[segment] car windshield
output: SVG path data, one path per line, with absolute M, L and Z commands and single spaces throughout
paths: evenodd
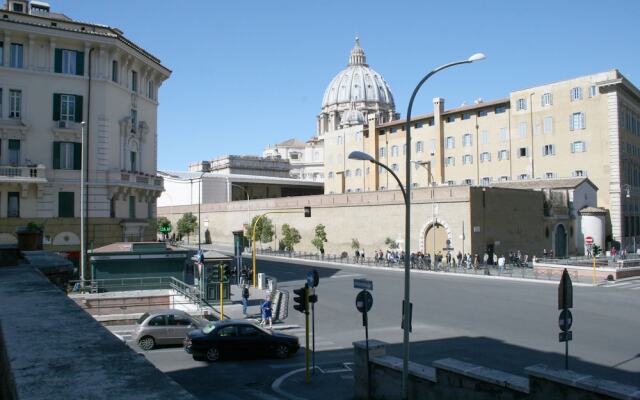
M 149 317 L 149 313 L 144 313 L 136 322 L 138 325 L 141 324 Z
M 203 333 L 208 334 L 214 331 L 215 327 L 216 327 L 214 323 L 211 323 L 202 329 Z

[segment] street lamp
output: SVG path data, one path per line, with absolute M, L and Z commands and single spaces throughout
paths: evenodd
M 405 288 L 404 309 L 403 313 L 405 317 L 403 327 L 404 332 L 403 341 L 403 362 L 402 385 L 402 399 L 408 399 L 408 362 L 409 356 L 410 314 L 410 262 L 409 258 L 410 250 L 410 203 L 411 177 L 411 162 L 410 158 L 411 150 L 411 137 L 410 133 L 411 125 L 411 114 L 413 103 L 418 91 L 427 80 L 439 71 L 458 65 L 467 64 L 485 59 L 485 55 L 481 53 L 477 53 L 464 60 L 454 62 L 440 66 L 430 72 L 421 79 L 415 88 L 411 96 L 408 106 L 406 118 L 406 146 L 407 150 L 406 157 L 406 182 L 405 203 L 406 207 L 405 218 Z
M 202 172 L 198 179 L 199 184 L 198 187 L 198 250 L 200 253 L 201 249 L 201 204 L 202 200 L 201 195 L 202 180 L 203 176 L 208 172 L 205 171 L 203 172 Z

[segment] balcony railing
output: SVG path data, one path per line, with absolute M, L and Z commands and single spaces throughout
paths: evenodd
M 15 180 L 46 179 L 45 172 L 45 168 L 43 165 L 31 166 L 22 166 L 0 165 L 0 179 L 5 178 L 10 178 L 11 180 Z
M 163 178 L 154 175 L 131 171 L 127 171 L 121 170 L 117 176 L 115 177 L 119 177 L 120 182 L 126 184 L 128 183 L 140 185 L 150 185 L 160 187 L 163 185 Z

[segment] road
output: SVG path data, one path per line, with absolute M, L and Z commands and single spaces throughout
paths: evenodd
M 540 363 L 559 368 L 564 367 L 564 344 L 558 342 L 557 284 L 414 272 L 412 278 L 413 325 L 410 360 L 428 365 L 433 360 L 451 357 L 524 376 L 524 367 Z M 401 304 L 403 296 L 403 271 L 354 267 L 339 265 L 334 266 L 260 260 L 258 270 L 278 279 L 280 289 L 292 291 L 304 284 L 307 271 L 317 267 L 320 274 L 316 312 L 316 362 L 323 367 L 338 366 L 351 361 L 352 341 L 364 339 L 361 316 L 355 308 L 354 277 L 373 280 L 373 307 L 369 315 L 369 337 L 390 343 L 388 353 L 401 357 L 402 332 L 400 328 Z M 621 287 L 574 286 L 573 339 L 569 346 L 570 369 L 637 386 L 640 381 L 640 343 L 636 335 L 640 330 L 640 290 L 625 289 Z M 302 351 L 289 360 L 230 361 L 212 365 L 194 361 L 178 347 L 146 352 L 147 358 L 192 393 L 202 398 L 271 398 L 270 385 L 278 376 L 305 365 Z M 303 315 L 290 308 L 287 324 L 304 325 Z M 304 345 L 304 330 L 295 328 L 291 333 L 297 334 Z M 226 389 L 219 392 L 220 384 Z

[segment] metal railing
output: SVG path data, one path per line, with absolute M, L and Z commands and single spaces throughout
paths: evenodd
M 126 278 L 104 279 L 97 279 L 81 281 L 81 280 L 70 281 L 71 291 L 75 291 L 95 293 L 118 291 L 147 290 L 162 289 L 170 289 L 170 283 L 173 277 L 145 277 L 141 278 Z

